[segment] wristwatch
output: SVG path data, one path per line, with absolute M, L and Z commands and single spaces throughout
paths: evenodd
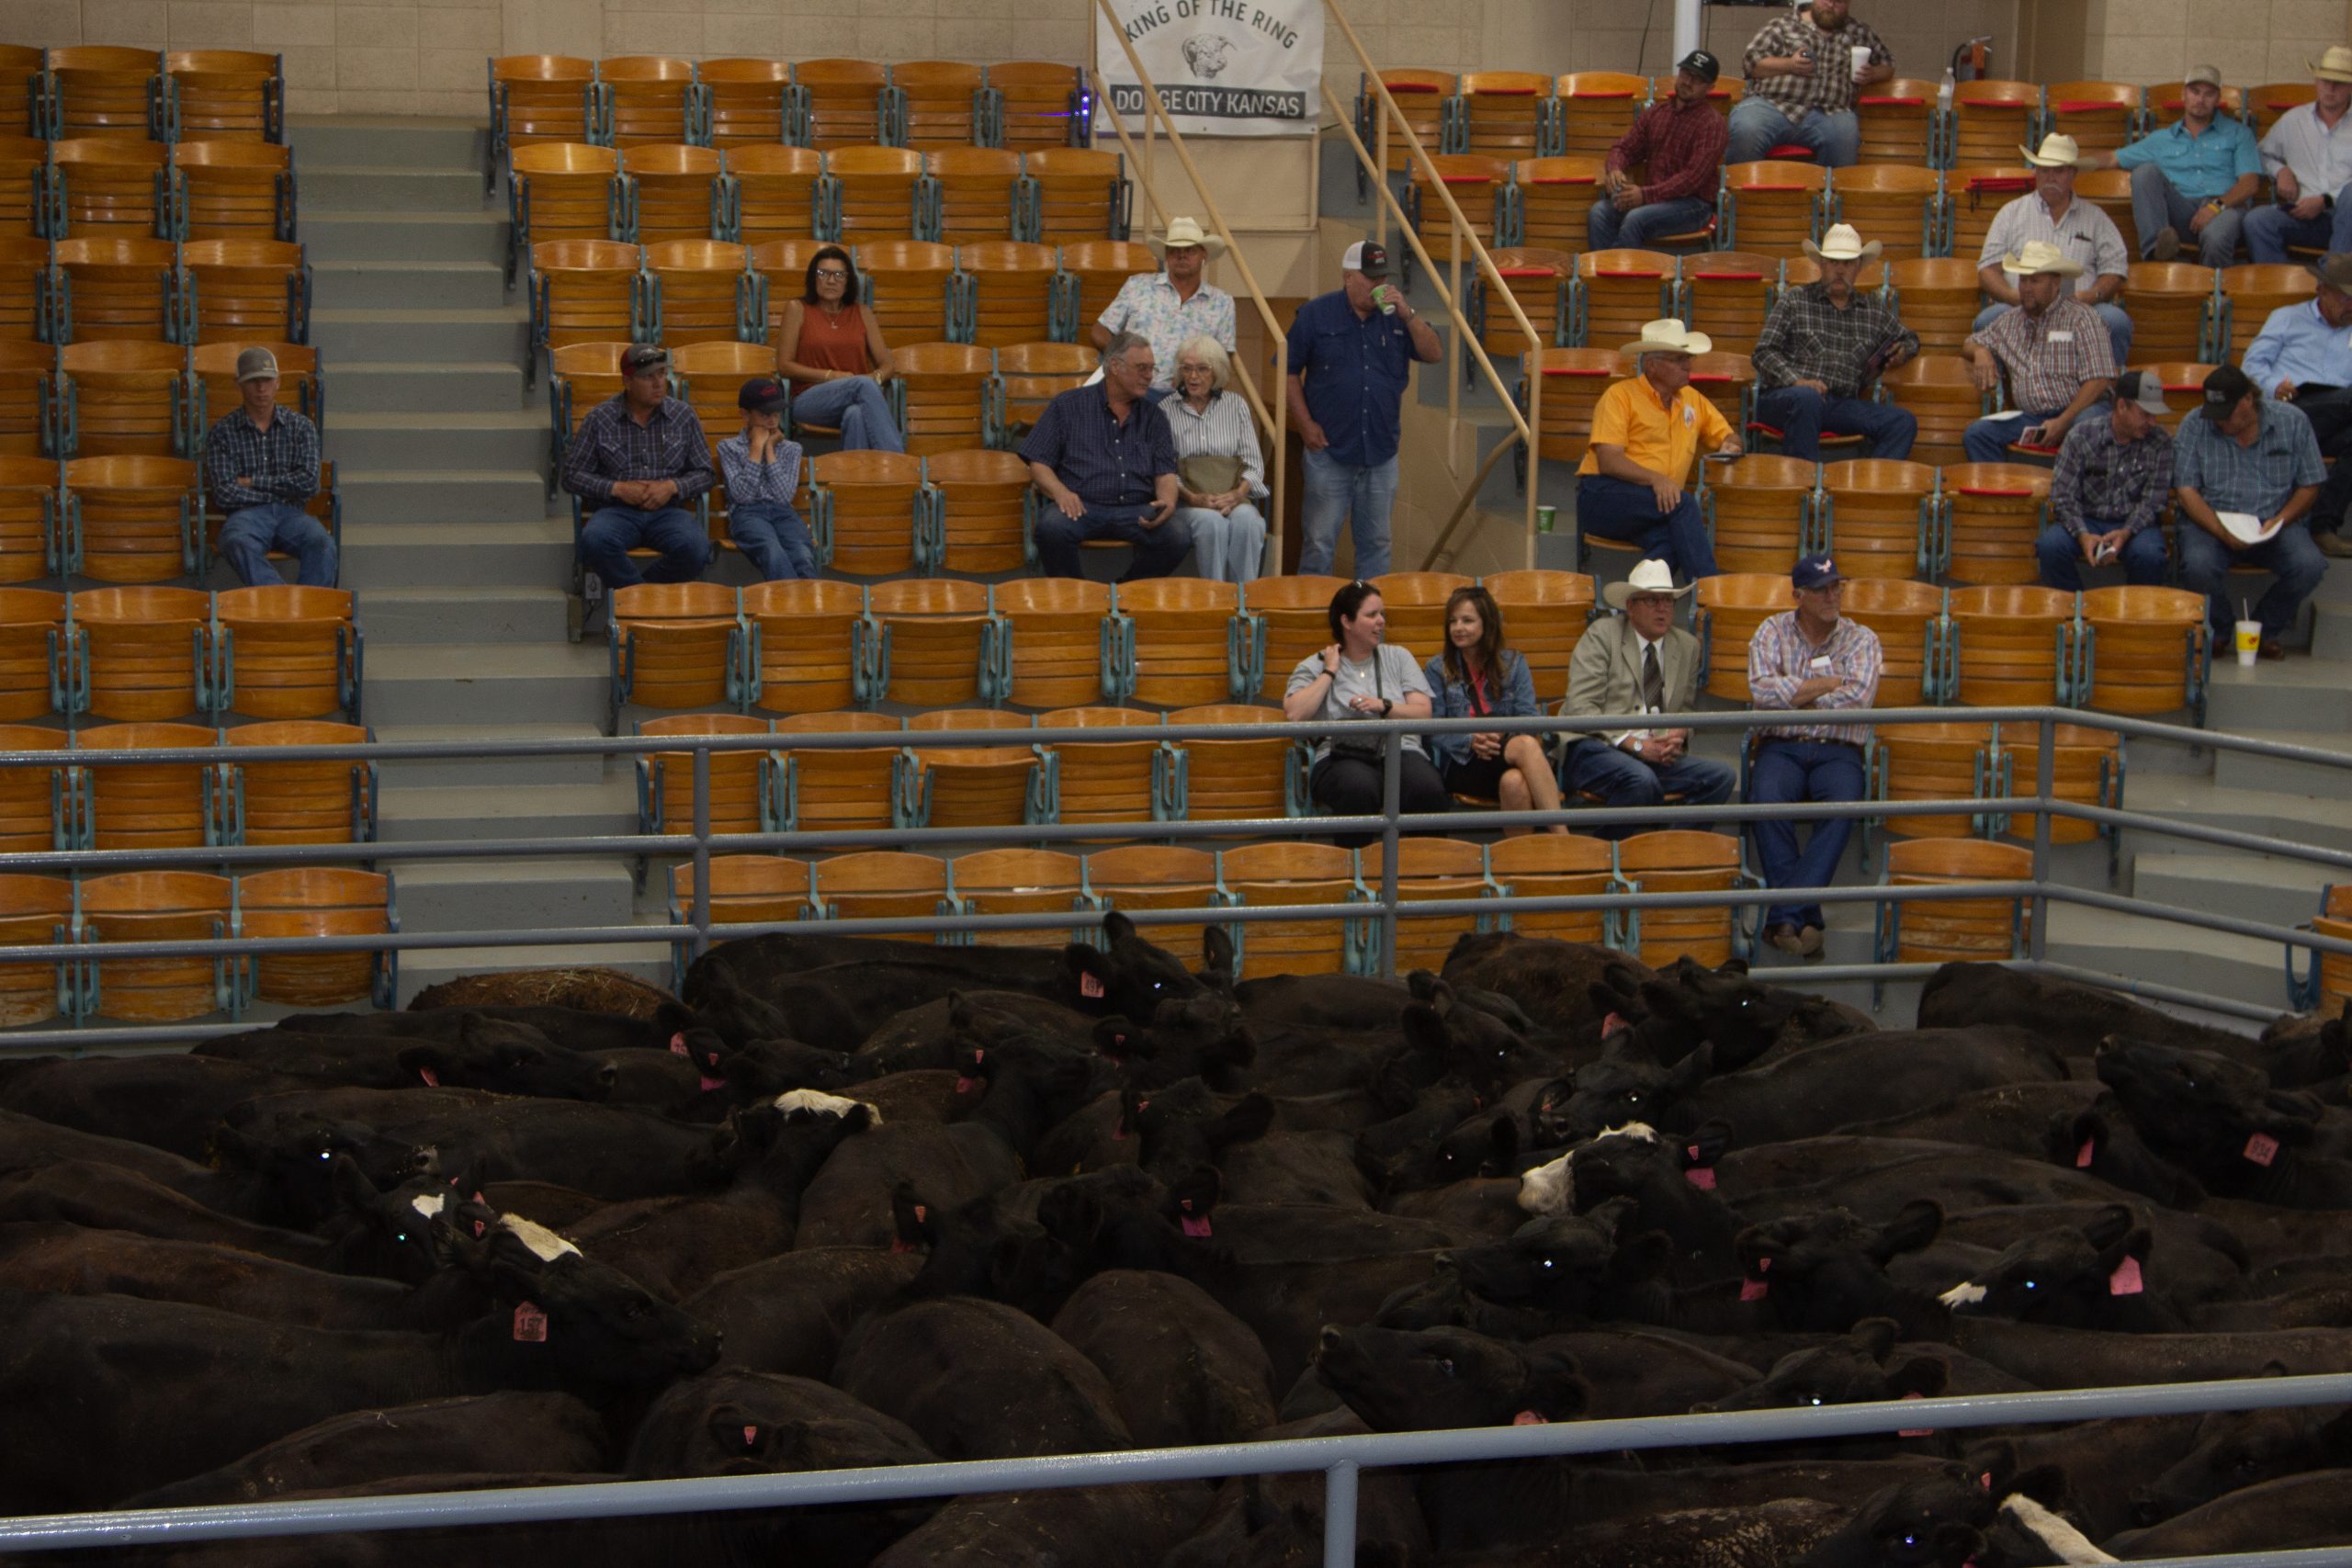
M 1389 716 L 1393 709 L 1393 700 L 1383 698 L 1382 715 L 1384 718 Z

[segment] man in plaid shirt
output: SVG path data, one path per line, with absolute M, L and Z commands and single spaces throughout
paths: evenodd
M 622 354 L 623 390 L 588 412 L 566 453 L 562 486 L 593 510 L 582 527 L 578 546 L 583 563 L 607 591 L 649 581 L 681 581 L 696 580 L 712 557 L 712 542 L 691 503 L 712 488 L 715 477 L 710 454 L 698 420 L 689 404 L 667 394 L 669 358 L 660 346 L 634 344 Z M 641 573 L 627 552 L 642 545 L 660 551 L 660 558 Z
M 1860 434 L 1870 442 L 1871 457 L 1892 460 L 1907 459 L 1917 434 L 1917 417 L 1902 408 L 1868 400 L 1871 384 L 1881 373 L 1918 355 L 1919 342 L 1884 301 L 1859 292 L 1854 286 L 1861 267 L 1882 253 L 1879 242 L 1864 244 L 1852 226 L 1838 224 L 1828 229 L 1820 246 L 1806 239 L 1802 247 L 1822 268 L 1820 280 L 1784 290 L 1769 313 L 1752 355 L 1761 389 L 1756 407 L 1758 422 L 1779 430 L 1785 455 L 1817 462 L 1821 431 Z
M 1765 159 L 1777 145 L 1794 144 L 1812 149 L 1816 162 L 1826 167 L 1849 166 L 1858 161 L 1860 134 L 1855 107 L 1856 89 L 1891 79 L 1894 73 L 1892 53 L 1871 28 L 1849 17 L 1850 0 L 1815 0 L 1809 11 L 1799 11 L 1770 22 L 1754 36 L 1744 56 L 1747 92 L 1729 116 L 1729 163 Z M 1858 70 L 1852 62 L 1855 49 L 1868 49 L 1867 63 Z
M 224 416 L 208 433 L 203 456 L 212 506 L 225 515 L 218 550 L 247 585 L 266 585 L 282 581 L 266 558 L 273 548 L 295 557 L 300 586 L 334 587 L 338 576 L 336 540 L 303 507 L 317 491 L 321 445 L 315 424 L 302 414 L 275 407 L 279 370 L 270 349 L 255 346 L 241 351 L 236 365 L 242 406 Z
M 2014 412 L 1973 421 L 1963 434 L 1963 448 L 1972 462 L 2001 462 L 2011 441 L 2056 450 L 2077 422 L 2105 418 L 2100 406 L 2116 375 L 2109 333 L 2098 315 L 2071 292 L 2071 281 L 2084 267 L 2052 244 L 2030 241 L 2020 254 L 2004 259 L 2004 269 L 2016 277 L 2020 300 L 1962 345 L 1978 391 L 1992 394 L 2006 378 Z
M 1606 157 L 1606 194 L 1591 207 L 1588 220 L 1589 249 L 1645 248 L 1659 238 L 1694 231 L 1705 224 L 1712 214 L 1728 134 L 1724 121 L 1706 98 L 1719 76 L 1721 63 L 1708 51 L 1695 49 L 1679 62 L 1670 96 L 1639 114 L 1630 130 L 1611 147 Z M 1645 180 L 1636 185 L 1625 172 L 1636 163 L 1646 166 Z
M 2158 421 L 2167 412 L 2163 385 L 2154 372 L 2132 370 L 2117 378 L 2111 419 L 2080 423 L 2066 436 L 2056 460 L 2050 498 L 2052 521 L 2036 541 L 2042 584 L 2068 592 L 2081 591 L 2080 566 L 2120 561 L 2132 585 L 2164 585 L 2169 571 L 2163 530 L 2155 525 L 2169 497 L 2173 469 L 2173 438 Z

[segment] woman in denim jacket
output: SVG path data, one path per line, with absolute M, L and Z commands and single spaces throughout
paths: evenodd
M 1491 716 L 1499 718 L 1540 716 L 1526 660 L 1505 647 L 1501 611 L 1486 589 L 1473 585 L 1453 591 L 1445 609 L 1446 649 L 1428 662 L 1424 675 L 1436 698 L 1432 716 L 1449 718 Z M 1562 803 L 1555 773 L 1536 734 L 1496 731 L 1431 736 L 1429 743 L 1447 788 L 1454 794 L 1498 802 L 1503 810 L 1557 812 Z M 1505 830 L 1511 837 L 1532 829 L 1518 826 Z M 1555 822 L 1548 830 L 1565 834 L 1565 826 Z

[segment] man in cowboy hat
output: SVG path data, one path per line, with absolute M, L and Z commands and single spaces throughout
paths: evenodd
M 2223 83 L 2217 66 L 2199 65 L 2190 68 L 2183 82 L 2182 118 L 2117 151 L 2098 152 L 2086 161 L 2088 166 L 2129 169 L 2133 212 L 2143 260 L 2169 261 L 2177 257 L 2186 237 L 2196 242 L 2201 265 L 2221 268 L 2233 260 L 2247 205 L 2259 186 L 2263 164 L 2253 131 L 2236 117 L 2218 114 Z
M 1640 339 L 1619 349 L 1634 366 L 1634 375 L 1610 387 L 1595 406 L 1589 450 L 1578 470 L 1577 525 L 1582 534 L 1640 544 L 1645 558 L 1661 559 L 1687 581 L 1716 574 L 1716 563 L 1696 495 L 1685 491 L 1701 448 L 1733 457 L 1742 450 L 1739 437 L 1716 406 L 1690 388 L 1691 356 L 1712 352 L 1712 339 L 1669 318 L 1645 322 Z
M 2049 243 L 2030 241 L 2019 254 L 2004 259 L 2004 269 L 2016 278 L 2019 302 L 1967 338 L 1962 348 L 1979 391 L 1993 392 L 2007 379 L 2011 408 L 2021 412 L 1974 421 L 1964 433 L 1963 445 L 1970 461 L 1999 462 L 2011 441 L 2056 449 L 2079 419 L 2095 415 L 2116 374 L 2109 332 L 2098 315 L 2070 292 L 2069 280 L 2082 274 L 2083 266 Z
M 1872 28 L 1850 17 L 1850 0 L 1815 0 L 1809 8 L 1792 11 L 1768 23 L 1752 38 L 1743 58 L 1747 92 L 1729 116 L 1727 161 L 1737 164 L 1765 158 L 1776 145 L 1797 144 L 1811 148 L 1820 165 L 1841 168 L 1857 162 L 1860 135 L 1855 107 L 1856 89 L 1891 79 L 1895 74 L 1892 53 Z M 1851 62 L 1855 48 L 1868 49 L 1867 63 L 1858 70 Z
M 2173 465 L 2172 437 L 2158 421 L 2168 412 L 2160 378 L 2152 371 L 2131 370 L 2118 378 L 2110 419 L 2081 422 L 2067 434 L 2056 460 L 2050 498 L 2051 522 L 2036 540 L 2041 583 L 2071 593 L 2082 590 L 2080 567 L 2120 561 L 2132 585 L 2163 585 L 2168 578 L 2168 559 L 2159 520 L 2169 497 Z
M 2019 293 L 2000 265 L 2003 257 L 2019 253 L 2028 243 L 2038 241 L 2052 245 L 2085 266 L 2074 290 L 2108 325 L 2114 363 L 2126 365 L 2134 328 L 2130 317 L 2117 301 L 2128 276 L 2129 252 L 2118 229 L 2103 209 L 2074 194 L 2081 153 L 2071 137 L 2052 133 L 2037 149 L 2018 148 L 2034 172 L 2034 190 L 2005 204 L 1996 213 L 1979 253 L 1980 289 L 1992 303 L 1973 321 L 1973 331 L 1989 326 L 2005 307 L 2018 304 Z
M 2277 579 L 2252 608 L 2261 626 L 2260 656 L 2270 660 L 2287 657 L 2283 639 L 2298 621 L 2301 607 L 2324 576 L 2328 563 L 2303 526 L 2326 474 L 2306 416 L 2291 405 L 2265 398 L 2242 370 L 2225 364 L 2211 372 L 2203 382 L 2204 402 L 2183 418 L 2176 441 L 2173 495 L 2182 521 L 2177 538 L 2182 588 L 2207 595 L 2211 633 L 2219 646 L 2240 614 L 2226 581 L 2233 566 L 2259 567 Z M 2249 539 L 2222 521 L 2222 513 L 2250 516 L 2257 521 Z
M 1203 281 L 1205 263 L 1224 251 L 1223 239 L 1204 232 L 1192 216 L 1171 217 L 1164 232 L 1149 241 L 1164 260 L 1162 272 L 1130 276 L 1090 330 L 1097 349 L 1107 349 L 1116 333 L 1128 331 L 1144 337 L 1152 347 L 1158 370 L 1151 392 L 1154 401 L 1170 391 L 1179 347 L 1197 335 L 1208 335 L 1231 354 L 1237 350 L 1235 305 L 1230 294 Z
M 1605 158 L 1605 194 L 1592 205 L 1589 217 L 1589 250 L 1599 251 L 1623 246 L 1643 249 L 1659 238 L 1699 231 L 1710 219 L 1727 140 L 1725 120 L 1707 100 L 1720 74 L 1719 61 L 1705 50 L 1693 50 L 1679 63 L 1670 95 L 1637 116 L 1630 130 L 1611 148 Z M 1634 164 L 1645 166 L 1645 177 L 1637 185 L 1626 172 Z
M 1637 562 L 1627 581 L 1606 585 L 1601 595 L 1610 607 L 1623 612 L 1592 626 L 1578 642 L 1571 662 L 1563 716 L 1689 712 L 1695 706 L 1700 649 L 1696 637 L 1674 625 L 1676 604 L 1692 589 L 1675 586 L 1672 574 L 1662 560 Z M 1563 795 L 1593 797 L 1607 807 L 1656 807 L 1670 795 L 1692 806 L 1713 806 L 1728 798 L 1736 782 L 1735 770 L 1721 761 L 1690 755 L 1688 728 L 1643 728 L 1569 736 L 1560 766 Z M 1627 822 L 1594 829 L 1603 838 L 1620 838 L 1651 825 Z
M 1851 226 L 1830 226 L 1819 245 L 1806 238 L 1802 247 L 1821 267 L 1817 281 L 1784 289 L 1773 304 L 1751 355 L 1758 379 L 1758 423 L 1779 430 L 1784 454 L 1817 462 L 1821 432 L 1860 434 L 1870 442 L 1870 456 L 1894 460 L 1907 459 L 1917 433 L 1917 417 L 1902 408 L 1868 400 L 1871 384 L 1880 374 L 1917 355 L 1920 344 L 1889 304 L 1855 288 L 1860 270 L 1882 253 L 1879 242 L 1864 243 Z
M 2337 558 L 2352 557 L 2352 543 L 2342 532 L 2347 506 L 2352 506 L 2352 254 L 2332 252 L 2312 266 L 2319 281 L 2314 299 L 2273 310 L 2243 356 L 2242 368 L 2262 395 L 2291 404 L 2307 417 L 2324 457 L 2335 458 L 2308 520 L 2313 540 L 2324 555 Z
M 2352 48 L 2332 44 L 2319 59 L 2309 62 L 2314 81 L 2314 101 L 2286 109 L 2261 140 L 2258 149 L 2265 171 L 2273 182 L 2277 200 L 2253 208 L 2245 220 L 2244 232 L 2249 254 L 2256 263 L 2286 263 L 2289 246 L 2352 252 L 2352 127 L 2346 124 L 2347 107 L 2352 109 Z

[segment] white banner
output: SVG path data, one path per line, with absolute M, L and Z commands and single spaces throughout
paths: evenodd
M 1112 7 L 1179 131 L 1186 135 L 1277 136 L 1312 134 L 1318 115 L 1323 51 L 1323 0 L 1113 0 Z M 1098 10 L 1095 14 L 1098 66 L 1116 110 L 1134 133 L 1144 119 L 1144 96 L 1121 44 Z M 1098 105 L 1095 129 L 1104 140 L 1111 136 L 1110 119 Z

